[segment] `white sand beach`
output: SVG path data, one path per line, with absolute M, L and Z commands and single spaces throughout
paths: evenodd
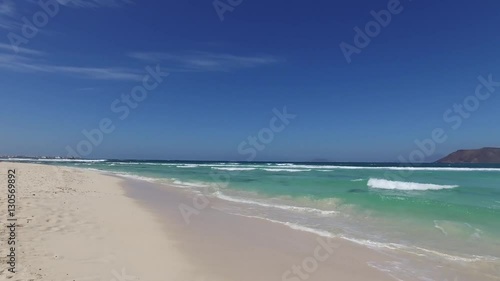
M 101 175 L 95 172 L 59 167 L 28 164 L 0 163 L 0 177 L 7 181 L 7 169 L 15 169 L 17 177 L 16 185 L 18 210 L 16 256 L 16 274 L 8 272 L 6 266 L 7 244 L 1 243 L 0 249 L 1 259 L 0 276 L 6 280 L 54 280 L 188 280 L 190 267 L 183 255 L 176 250 L 174 241 L 170 240 L 160 223 L 147 211 L 139 207 L 134 200 L 126 196 L 120 184 L 121 179 Z M 1 222 L 6 222 L 7 214 L 6 198 L 7 192 L 5 188 L 0 197 Z M 7 237 L 7 228 L 1 227 L 0 237 Z

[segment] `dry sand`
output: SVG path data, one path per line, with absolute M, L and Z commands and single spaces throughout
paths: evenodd
M 94 172 L 61 167 L 28 164 L 0 163 L 0 179 L 2 188 L 0 196 L 0 216 L 2 224 L 0 235 L 0 279 L 9 280 L 44 280 L 57 281 L 61 280 L 116 281 L 149 280 L 189 280 L 190 267 L 185 258 L 175 247 L 175 242 L 169 239 L 160 223 L 147 211 L 142 208 L 132 199 L 126 196 L 120 184 L 122 180 Z M 14 274 L 7 271 L 6 257 L 8 253 L 7 238 L 7 228 L 3 226 L 7 218 L 7 169 L 16 169 L 17 209 L 17 220 L 16 268 L 18 272 Z

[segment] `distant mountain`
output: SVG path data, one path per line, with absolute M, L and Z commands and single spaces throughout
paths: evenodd
M 437 163 L 500 163 L 500 148 L 492 148 L 487 147 L 479 149 L 463 150 L 459 150 L 450 154 L 447 156 L 437 161 Z

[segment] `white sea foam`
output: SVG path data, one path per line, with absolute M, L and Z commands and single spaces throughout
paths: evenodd
M 94 160 L 88 159 L 49 159 L 41 158 L 37 159 L 23 158 L 9 158 L 6 160 L 10 161 L 29 162 L 84 162 L 88 163 L 95 162 L 104 162 L 109 160 L 103 159 L 98 159 Z
M 245 204 L 254 205 L 270 208 L 302 212 L 303 213 L 316 213 L 322 215 L 329 215 L 336 214 L 336 211 L 328 210 L 322 210 L 313 208 L 305 207 L 294 206 L 278 204 L 274 204 L 262 202 L 246 199 L 233 197 L 225 195 L 220 192 L 216 192 L 215 195 L 220 199 L 232 202 Z
M 355 179 L 351 180 L 351 182 L 357 182 L 365 180 L 363 179 Z
M 337 237 L 328 231 L 312 228 L 298 224 L 289 222 L 284 222 L 263 217 L 247 215 L 237 214 L 233 214 L 236 215 L 251 218 L 260 219 L 268 221 L 274 223 L 281 224 L 287 226 L 292 229 L 311 233 L 324 237 L 333 238 Z
M 285 225 L 292 229 L 312 233 L 323 237 L 332 238 L 337 238 L 352 242 L 353 243 L 375 249 L 399 250 L 413 255 L 421 256 L 432 255 L 452 261 L 467 262 L 490 261 L 498 261 L 498 257 L 470 255 L 466 257 L 456 256 L 420 247 L 410 246 L 402 244 L 386 242 L 380 242 L 364 239 L 353 238 L 342 234 L 338 235 L 332 233 L 324 230 L 313 228 L 299 224 L 289 222 L 285 222 L 263 217 L 237 214 L 246 217 L 261 219 L 275 223 Z
M 379 242 L 365 239 L 361 239 L 349 237 L 344 235 L 339 235 L 338 237 L 345 240 L 361 245 L 366 246 L 370 248 L 386 249 L 393 250 L 397 250 L 407 248 L 407 246 L 401 244 L 393 243 Z
M 269 168 L 271 169 L 265 168 L 267 169 L 263 169 L 263 170 L 271 172 L 304 172 L 311 171 L 311 169 L 283 169 Z
M 107 173 L 127 178 L 144 181 L 155 183 L 166 183 L 171 184 L 177 187 L 191 188 L 195 187 L 200 188 L 210 186 L 210 184 L 202 182 L 192 182 L 182 181 L 178 179 L 174 178 L 173 178 L 167 182 L 164 181 L 167 179 L 161 178 L 154 178 L 142 176 L 137 175 L 128 173 L 120 172 L 113 172 L 102 170 L 101 170 L 90 168 L 87 169 L 92 170 L 98 171 L 102 173 Z
M 419 256 L 424 256 L 431 255 L 446 259 L 452 261 L 468 262 L 489 261 L 496 261 L 499 259 L 497 257 L 487 256 L 469 255 L 465 256 L 460 256 L 452 255 L 433 250 L 428 249 L 416 246 L 408 246 L 403 244 L 393 243 L 379 242 L 370 240 L 353 238 L 342 235 L 337 236 L 343 239 L 349 241 L 372 248 L 379 249 L 400 250 L 410 254 L 413 254 Z
M 173 179 L 172 185 L 173 184 L 178 186 L 187 187 L 205 187 L 209 186 L 209 184 L 200 182 L 190 182 L 182 181 L 177 179 Z
M 93 168 L 81 168 L 83 169 L 97 172 L 102 173 L 108 173 L 105 171 Z M 111 173 L 110 171 L 109 173 Z
M 117 164 L 124 165 L 153 165 L 151 166 L 159 165 L 158 163 L 154 163 L 140 162 L 116 162 Z
M 415 171 L 445 171 L 468 172 L 500 172 L 500 168 L 487 168 L 455 167 L 415 167 L 393 166 L 388 167 L 372 166 L 355 166 L 333 165 L 312 165 L 304 164 L 282 163 L 243 164 L 241 163 L 211 163 L 201 164 L 179 163 L 158 163 L 136 162 L 117 162 L 118 164 L 127 165 L 148 165 L 175 166 L 181 168 L 214 167 L 227 168 L 231 168 L 235 167 L 244 168 L 273 169 L 277 170 L 280 169 L 292 171 L 293 170 L 309 170 L 327 172 L 338 170 L 392 170 Z M 35 159 L 9 158 L 10 161 L 27 161 L 66 162 L 91 162 L 89 163 L 108 161 L 104 159 L 95 160 L 79 159 Z
M 239 167 L 241 168 L 233 167 L 212 167 L 212 169 L 220 170 L 231 171 L 249 171 L 254 170 L 257 168 L 253 168 L 247 167 L 248 168 Z
M 185 164 L 176 166 L 178 168 L 196 168 L 200 166 L 197 164 Z
M 496 172 L 500 172 L 500 168 L 468 168 L 446 167 L 354 167 L 357 168 L 362 169 L 383 170 L 402 170 L 423 171 L 453 171 L 462 172 L 466 171 L 475 172 L 481 171 Z
M 371 178 L 368 181 L 367 185 L 372 188 L 380 189 L 399 190 L 418 190 L 422 191 L 427 190 L 434 190 L 449 189 L 459 187 L 456 185 L 442 185 L 423 183 L 408 182 L 392 181 L 383 179 Z
M 479 171 L 500 172 L 500 168 L 474 168 L 446 167 L 402 167 L 394 166 L 384 167 L 362 166 L 351 166 L 329 165 L 313 165 L 291 164 L 276 164 L 277 168 L 281 168 L 286 167 L 293 169 L 316 169 L 324 171 L 328 171 L 337 169 L 342 170 L 342 169 L 347 170 L 400 170 L 423 171 L 457 171 L 461 172 L 466 171 L 478 172 Z M 265 167 L 269 169 L 269 166 Z
M 158 179 L 148 177 L 140 176 L 132 174 L 120 172 L 109 172 L 110 173 L 119 176 L 132 179 L 144 181 L 151 182 L 156 182 Z M 102 172 L 106 172 L 108 171 L 100 171 Z
M 439 221 L 435 220 L 434 221 L 434 227 L 439 230 L 444 234 L 442 235 L 448 236 L 448 234 L 444 228 L 439 224 Z
M 395 166 L 385 167 L 363 166 L 324 165 L 311 165 L 303 164 L 281 163 L 274 164 L 272 163 L 252 164 L 230 163 L 214 163 L 200 164 L 178 163 L 155 163 L 133 162 L 118 162 L 119 164 L 128 165 L 151 165 L 174 166 L 181 168 L 185 168 L 208 167 L 212 168 L 216 167 L 223 168 L 247 168 L 270 169 L 279 170 L 277 169 L 290 170 L 312 170 L 316 171 L 329 172 L 337 170 L 398 170 L 421 171 L 447 171 L 468 172 L 466 171 L 475 172 L 500 172 L 500 168 L 495 168 L 445 167 L 411 167 Z M 81 160 L 61 159 L 62 161 L 73 162 L 91 162 L 108 161 L 106 160 Z M 35 160 L 31 159 L 12 159 L 19 161 L 44 161 L 43 159 L 39 159 Z M 45 161 L 55 161 L 52 159 L 46 159 Z

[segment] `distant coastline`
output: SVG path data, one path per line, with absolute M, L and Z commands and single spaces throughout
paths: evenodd
M 13 156 L 5 155 L 0 155 L 0 161 L 45 161 L 49 162 L 68 161 L 68 162 L 75 161 L 75 162 L 82 161 L 94 161 L 98 162 L 107 161 L 135 161 L 146 162 L 151 161 L 155 162 L 159 161 L 178 162 L 191 162 L 195 163 L 200 162 L 223 162 L 246 163 L 303 163 L 326 164 L 386 164 L 391 165 L 395 164 L 413 166 L 415 165 L 411 163 L 401 163 L 396 161 L 392 162 L 359 162 L 331 161 L 325 158 L 314 159 L 309 161 L 250 161 L 252 162 L 233 160 L 187 160 L 141 159 L 93 159 L 69 157 L 51 156 L 33 156 L 17 155 Z M 478 149 L 464 149 L 458 150 L 443 157 L 436 161 L 427 161 L 419 164 L 425 165 L 426 164 L 500 164 L 500 148 L 490 147 L 486 147 Z
M 493 164 L 500 163 L 500 148 L 487 147 L 479 149 L 458 150 L 439 160 L 435 163 L 452 164 L 472 163 L 483 164 Z

